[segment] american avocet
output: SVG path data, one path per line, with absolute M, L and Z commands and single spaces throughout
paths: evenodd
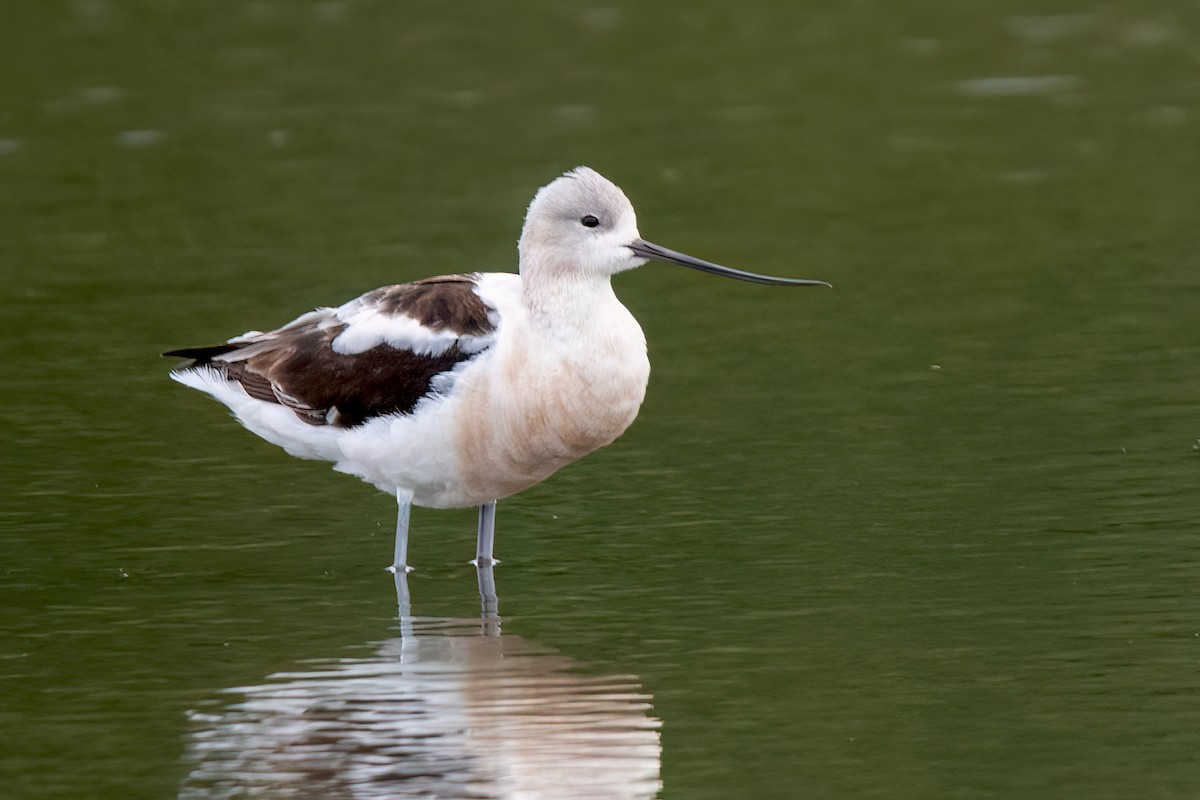
M 174 350 L 164 354 L 189 359 L 171 372 L 173 379 L 209 394 L 229 407 L 242 425 L 296 457 L 334 461 L 334 469 L 357 476 L 396 497 L 399 508 L 392 570 L 406 570 L 410 507 L 479 507 L 476 565 L 493 564 L 495 502 L 533 486 L 567 464 L 615 440 L 636 418 L 650 375 L 645 338 L 636 320 L 615 296 L 609 279 L 615 274 L 655 260 L 767 285 L 827 285 L 821 281 L 777 278 L 724 267 L 655 245 L 640 238 L 632 205 L 620 188 L 589 168 L 578 167 L 539 190 L 528 208 L 519 244 L 519 273 L 470 273 L 437 277 L 376 289 L 335 308 L 318 308 L 273 331 L 249 331 L 221 345 Z

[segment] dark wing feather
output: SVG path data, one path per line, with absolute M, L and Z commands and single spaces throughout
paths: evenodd
M 474 291 L 477 275 L 442 277 L 374 290 L 355 301 L 359 318 L 365 306 L 373 316 L 388 318 L 404 316 L 435 332 L 449 332 L 456 338 L 439 353 L 422 353 L 385 343 L 355 354 L 338 353 L 333 347 L 334 340 L 349 327 L 333 308 L 312 312 L 273 332 L 241 336 L 223 345 L 173 350 L 165 354 L 192 359 L 175 369 L 209 368 L 241 386 L 251 397 L 290 408 L 307 424 L 353 427 L 381 415 L 411 413 L 420 401 L 433 391 L 434 378 L 482 352 L 479 339 L 495 332 L 492 311 Z M 468 349 L 461 346 L 464 337 L 474 340 Z
M 208 361 L 217 356 L 237 350 L 240 345 L 228 344 L 175 349 L 161 353 L 165 357 L 175 357 L 193 359 L 198 362 Z

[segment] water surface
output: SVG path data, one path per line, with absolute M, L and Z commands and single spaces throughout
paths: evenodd
M 513 269 L 521 213 L 535 189 L 563 170 L 587 162 L 627 189 L 648 239 L 735 267 L 832 281 L 835 290 L 770 290 L 658 265 L 617 278 L 617 291 L 645 326 L 655 372 L 641 418 L 619 442 L 499 507 L 500 638 L 437 623 L 412 632 L 425 649 L 515 645 L 542 697 L 568 673 L 592 687 L 617 682 L 659 747 L 658 771 L 614 765 L 612 776 L 662 783 L 662 798 L 1179 798 L 1200 791 L 1200 547 L 1197 532 L 1200 148 L 1195 60 L 1200 18 L 1179 4 L 741 3 L 480 6 L 459 12 L 358 0 L 316 3 L 79 1 L 17 4 L 0 21 L 0 432 L 0 527 L 0 783 L 13 798 L 236 796 L 240 771 L 202 747 L 242 724 L 271 726 L 245 703 L 321 683 L 312 674 L 386 671 L 396 698 L 419 694 L 394 657 L 405 645 L 388 574 L 393 503 L 367 486 L 286 456 L 244 432 L 215 404 L 168 381 L 158 351 L 283 323 L 314 305 L 338 303 L 376 286 L 464 268 Z M 472 512 L 417 512 L 412 523 L 413 613 L 424 620 L 477 619 Z M 400 714 L 374 730 L 397 736 Z

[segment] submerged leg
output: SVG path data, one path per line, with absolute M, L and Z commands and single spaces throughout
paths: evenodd
M 386 569 L 394 573 L 399 571 L 408 572 L 413 570 L 407 564 L 407 549 L 410 514 L 411 506 L 408 498 L 397 493 L 398 513 L 393 564 Z
M 477 553 L 475 559 L 470 562 L 479 568 L 499 563 L 493 556 L 496 504 L 494 500 L 479 506 L 479 514 L 477 544 Z
M 489 565 L 477 567 L 477 575 L 481 604 L 482 635 L 499 635 L 500 619 L 498 609 L 498 599 L 493 566 Z
M 395 586 L 399 620 L 401 624 L 401 631 L 403 637 L 411 634 L 411 602 L 407 578 L 407 573 L 403 570 L 395 570 L 393 575 Z

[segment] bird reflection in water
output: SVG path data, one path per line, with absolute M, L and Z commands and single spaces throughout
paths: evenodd
M 412 617 L 406 573 L 395 574 L 402 635 L 377 645 L 371 657 L 333 658 L 307 663 L 304 670 L 272 674 L 264 683 L 227 690 L 238 699 L 214 702 L 212 709 L 193 710 L 185 757 L 191 769 L 180 790 L 180 798 L 493 798 L 616 799 L 654 798 L 660 793 L 660 721 L 653 716 L 651 699 L 632 675 L 589 675 L 586 665 L 518 636 L 501 632 L 493 567 L 478 569 L 483 614 L 478 620 Z

